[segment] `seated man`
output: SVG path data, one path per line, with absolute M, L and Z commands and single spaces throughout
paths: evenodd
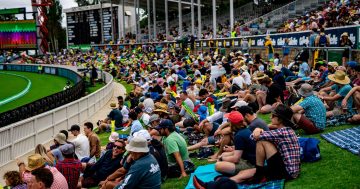
M 90 164 L 86 164 L 85 169 L 84 175 L 80 179 L 80 184 L 79 182 L 80 187 L 87 188 L 98 186 L 99 182 L 103 180 L 104 180 L 111 174 L 116 170 L 121 167 L 121 166 L 120 162 L 122 158 L 125 151 L 125 142 L 121 140 L 116 140 L 114 144 L 114 148 L 111 150 L 106 151 L 106 152 L 96 163 L 92 165 Z
M 246 122 L 248 126 L 247 127 L 251 130 L 249 131 L 253 132 L 255 128 L 260 128 L 266 131 L 270 130 L 269 129 L 267 124 L 262 119 L 258 118 L 256 114 L 254 113 L 252 108 L 249 106 L 243 106 L 238 109 L 238 110 L 243 116 L 244 117 L 244 121 Z
M 117 108 L 116 107 L 116 103 L 111 103 L 110 106 L 112 109 L 112 110 L 108 115 L 106 119 L 100 122 L 100 124 L 98 128 L 98 132 L 96 133 L 99 133 L 107 129 L 110 129 L 111 123 L 111 121 L 115 121 L 115 127 L 117 128 L 121 128 L 122 126 L 123 121 L 123 117 L 121 111 Z
M 136 136 L 131 140 L 129 144 L 126 145 L 126 149 L 130 154 L 128 158 L 132 161 L 129 171 L 127 172 L 123 181 L 119 185 L 115 187 L 115 189 L 140 188 L 149 188 L 160 189 L 161 185 L 161 176 L 160 167 L 157 161 L 149 152 L 149 148 L 146 139 L 140 136 Z
M 291 106 L 292 111 L 294 112 L 293 119 L 296 123 L 297 127 L 304 130 L 306 134 L 315 134 L 320 132 L 325 129 L 326 123 L 326 109 L 323 103 L 318 97 L 313 94 L 313 89 L 311 85 L 306 83 L 301 85 L 301 88 L 297 92 L 305 99 L 298 104 Z
M 215 166 L 216 171 L 226 174 L 233 175 L 237 174 L 238 172 L 242 170 L 254 168 L 256 155 L 255 154 L 256 145 L 255 141 L 251 140 L 250 137 L 251 133 L 250 129 L 248 129 L 244 123 L 244 119 L 241 113 L 237 111 L 233 111 L 230 113 L 224 115 L 226 116 L 231 124 L 231 130 L 236 133 L 234 135 L 234 140 L 235 150 L 231 152 L 225 152 L 220 156 L 218 161 Z
M 319 91 L 319 97 L 320 99 L 325 101 L 325 106 L 328 105 L 330 110 L 332 111 L 326 111 L 326 117 L 327 117 L 335 116 L 347 113 L 353 113 L 352 107 L 353 105 L 353 98 L 351 97 L 348 98 L 347 107 L 342 109 L 341 104 L 343 99 L 349 92 L 352 88 L 349 84 L 350 80 L 348 76 L 346 76 L 346 73 L 342 71 L 339 70 L 335 72 L 335 73 L 328 76 L 329 80 L 334 81 L 332 82 L 336 83 L 329 87 L 324 88 Z M 326 93 L 331 91 L 334 90 L 336 94 L 333 95 Z M 333 108 L 330 107 L 331 105 Z
M 241 171 L 236 175 L 230 178 L 239 184 L 253 177 L 252 181 L 255 183 L 268 180 L 291 179 L 298 178 L 300 171 L 300 148 L 297 136 L 292 127 L 295 125 L 289 120 L 293 115 L 292 110 L 284 105 L 278 105 L 272 113 L 271 118 L 271 124 L 277 128 L 269 131 L 265 131 L 259 128 L 255 129 L 250 137 L 256 141 L 256 168 Z M 263 167 L 266 159 L 267 166 Z
M 160 122 L 160 123 L 156 128 L 159 132 L 161 136 L 165 136 L 164 140 L 163 138 L 163 143 L 166 150 L 166 153 L 169 165 L 168 173 L 168 177 L 178 177 L 182 178 L 187 176 L 187 172 L 186 174 L 185 169 L 184 163 L 191 164 L 192 164 L 189 157 L 188 153 L 187 146 L 185 139 L 178 134 L 175 130 L 175 126 L 173 122 L 169 119 L 165 119 Z
M 262 91 L 258 91 L 256 94 L 257 99 L 259 104 L 260 109 L 259 112 L 265 114 L 270 112 L 275 109 L 275 108 L 278 104 L 283 103 L 284 99 L 283 91 L 281 87 L 277 84 L 272 82 L 270 78 L 269 77 L 265 77 L 265 78 L 259 81 L 261 85 L 267 86 L 268 90 L 266 93 Z

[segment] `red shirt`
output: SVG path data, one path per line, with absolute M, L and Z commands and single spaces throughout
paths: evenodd
M 76 189 L 82 168 L 82 164 L 81 164 L 80 160 L 79 160 L 72 158 L 66 158 L 62 161 L 59 161 L 56 165 L 56 167 L 62 174 L 66 179 L 67 180 L 69 189 Z

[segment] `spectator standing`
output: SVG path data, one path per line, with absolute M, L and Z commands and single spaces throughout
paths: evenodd
M 353 44 L 351 40 L 350 40 L 347 32 L 344 32 L 341 36 L 340 42 L 339 43 L 340 47 L 346 47 L 353 48 Z M 349 49 L 345 49 L 342 55 L 342 65 L 345 66 L 346 66 L 346 62 L 348 61 L 350 53 L 350 50 Z

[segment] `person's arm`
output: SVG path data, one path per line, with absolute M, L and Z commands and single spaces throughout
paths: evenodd
M 330 101 L 334 101 L 339 99 L 340 97 L 341 99 L 341 95 L 337 94 L 333 96 L 320 96 L 320 99 Z
M 91 137 L 89 138 L 90 146 L 90 157 L 91 159 L 94 155 L 95 156 L 96 151 L 97 147 L 96 141 L 97 141 L 95 137 Z
M 324 92 L 331 91 L 332 90 L 331 86 L 327 87 L 326 87 L 319 90 L 319 93 Z
M 25 163 L 21 160 L 17 159 L 16 162 L 17 160 L 17 164 L 19 168 L 19 172 L 21 176 L 26 170 L 25 167 Z
M 214 136 L 216 136 L 220 134 L 221 130 L 225 128 L 230 126 L 230 123 L 228 122 L 224 122 L 226 123 L 221 124 L 215 132 L 214 131 Z
M 297 113 L 304 110 L 302 106 L 298 105 L 294 105 L 290 107 L 292 109 L 293 113 Z
M 278 139 L 282 137 L 283 134 L 277 129 L 269 131 L 265 131 L 263 130 L 264 129 L 256 128 L 250 136 L 250 138 L 256 141 L 265 140 L 265 141 L 274 142 L 278 141 Z
M 186 177 L 187 175 L 185 171 L 185 170 L 184 166 L 183 161 L 179 152 L 174 152 L 173 155 L 175 157 L 176 161 L 179 166 L 181 173 L 181 177 L 180 175 L 179 179 L 183 177 Z

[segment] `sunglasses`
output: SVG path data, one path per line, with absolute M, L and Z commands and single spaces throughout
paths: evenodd
M 115 145 L 113 148 L 115 149 L 122 150 L 125 148 L 123 146 L 119 146 Z

